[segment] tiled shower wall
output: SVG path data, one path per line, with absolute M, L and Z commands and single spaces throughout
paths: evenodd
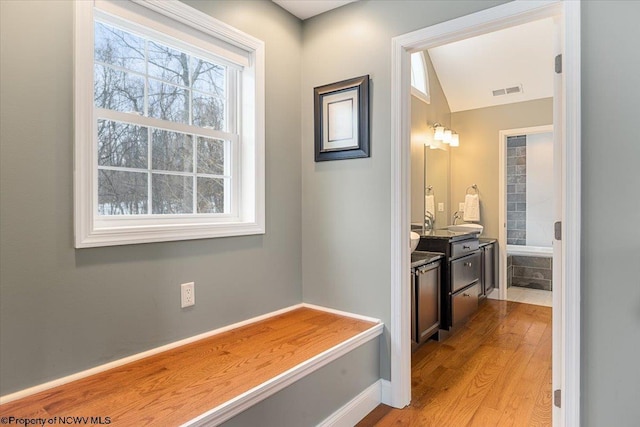
M 526 135 L 507 137 L 507 244 L 514 245 L 526 245 Z

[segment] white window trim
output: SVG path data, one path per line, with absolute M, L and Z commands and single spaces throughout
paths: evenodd
M 211 222 L 212 216 L 198 215 L 159 218 L 154 224 L 132 225 L 130 220 L 109 219 L 110 226 L 104 226 L 105 221 L 98 221 L 94 189 L 97 176 L 94 142 L 93 72 L 93 32 L 94 6 L 111 7 L 109 1 L 74 1 L 75 14 L 74 61 L 74 116 L 75 138 L 74 161 L 74 197 L 75 247 L 80 248 L 194 239 L 265 234 L 265 48 L 263 42 L 188 6 L 176 0 L 131 0 L 136 4 L 234 46 L 249 58 L 242 74 L 242 96 L 240 100 L 241 116 L 239 127 L 241 143 L 238 152 L 232 157 L 237 164 L 231 166 L 240 169 L 238 176 L 238 215 Z

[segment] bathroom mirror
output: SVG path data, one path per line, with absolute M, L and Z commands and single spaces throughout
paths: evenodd
M 425 193 L 425 201 L 428 193 L 432 193 L 434 200 L 435 214 L 434 229 L 446 227 L 450 222 L 449 178 L 450 150 L 432 149 L 429 147 L 424 147 Z M 426 190 L 431 187 L 431 191 Z
M 433 229 L 444 228 L 450 224 L 452 213 L 450 199 L 450 149 L 447 145 L 442 148 L 431 149 L 430 145 L 433 140 L 434 129 L 430 126 L 435 123 L 440 123 L 449 127 L 451 123 L 451 113 L 446 98 L 438 80 L 430 58 L 428 52 L 424 52 L 424 56 L 429 85 L 430 98 L 428 102 L 424 99 L 416 96 L 411 96 L 411 221 L 412 227 L 423 227 L 425 218 L 425 199 L 427 195 L 427 189 L 431 187 L 429 194 L 433 195 L 434 200 L 435 220 Z

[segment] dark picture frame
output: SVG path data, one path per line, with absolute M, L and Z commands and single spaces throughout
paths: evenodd
M 314 108 L 315 162 L 370 157 L 369 112 L 369 74 L 354 78 L 314 88 Z

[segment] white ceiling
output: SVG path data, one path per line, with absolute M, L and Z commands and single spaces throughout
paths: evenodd
M 467 110 L 549 97 L 553 96 L 554 55 L 553 50 L 554 31 L 552 18 L 548 18 L 434 48 L 428 50 L 436 72 L 452 112 Z M 492 90 L 522 85 L 523 89 L 522 93 L 493 97 Z
M 275 3 L 279 5 L 294 15 L 303 20 L 325 12 L 358 0 L 271 0 Z

